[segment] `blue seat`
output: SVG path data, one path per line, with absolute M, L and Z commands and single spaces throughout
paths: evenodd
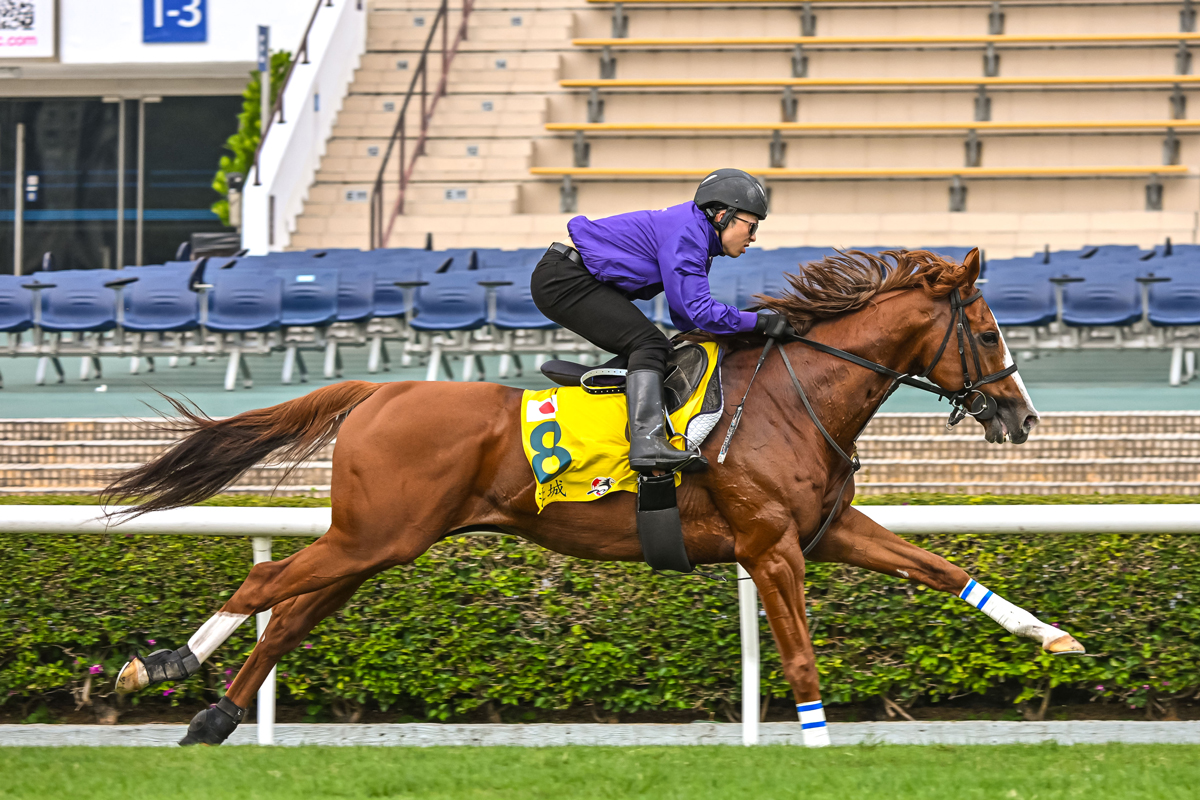
M 450 264 L 449 271 L 477 270 L 478 266 L 476 251 L 474 248 L 456 248 L 438 251 L 429 251 L 445 258 L 451 259 L 452 263 Z
M 110 270 L 63 270 L 52 272 L 36 272 L 27 283 L 53 284 L 55 288 L 41 290 L 41 325 L 44 330 L 55 332 L 101 332 L 111 330 L 116 327 L 116 293 L 114 289 L 106 287 L 105 283 L 125 277 L 122 272 Z
M 556 323 L 545 317 L 536 306 L 531 295 L 530 278 L 529 272 L 521 268 L 500 271 L 490 271 L 487 275 L 477 276 L 477 280 L 510 280 L 512 285 L 495 287 L 496 297 L 496 315 L 493 322 L 498 329 L 507 330 L 545 330 L 559 327 Z
M 966 257 L 969 252 L 975 248 L 962 246 L 943 246 L 937 247 L 928 246 L 909 249 L 920 249 L 930 251 L 944 258 L 954 262 L 961 263 Z
M 167 265 L 126 268 L 124 274 L 138 277 L 137 281 L 126 287 L 123 293 L 124 315 L 124 328 L 134 332 L 176 332 L 194 330 L 199 326 L 199 304 L 197 292 L 191 288 L 200 267 L 199 262 L 173 262 Z
M 1153 251 L 1146 251 L 1135 245 L 1102 245 L 1088 247 L 1080 254 L 1080 259 L 1087 261 L 1119 261 L 1132 262 L 1142 260 L 1150 256 Z
M 1049 278 L 1056 274 L 1051 266 L 1043 264 L 1040 256 L 989 261 L 988 281 L 980 287 L 984 298 L 991 310 L 998 324 L 1002 326 L 1039 326 L 1048 324 L 1056 319 L 1057 311 L 1053 286 Z
M 32 327 L 33 311 L 33 292 L 21 286 L 30 280 L 22 276 L 0 275 L 0 332 L 19 333 Z
M 708 277 L 710 293 L 714 300 L 729 305 L 739 305 L 739 279 L 745 275 L 761 275 L 755 270 L 750 271 L 736 270 L 722 263 L 720 267 L 714 266 Z
M 341 322 L 357 322 L 369 319 L 375 315 L 375 296 L 376 272 L 365 269 L 340 270 L 337 286 L 337 320 Z
M 205 278 L 214 288 L 209 292 L 208 329 L 219 332 L 245 332 L 275 330 L 282 325 L 282 280 L 274 274 L 257 269 L 234 269 L 214 270 Z
M 503 250 L 481 249 L 476 251 L 477 257 L 477 267 L 481 270 L 489 270 L 498 269 L 522 271 L 527 275 L 531 273 L 546 252 L 546 248 L 528 248 L 509 251 Z
M 1146 262 L 1139 260 L 1138 256 L 1145 254 L 1138 250 L 1114 249 L 1103 255 L 1098 254 L 1078 261 L 1066 274 L 1084 278 L 1082 282 L 1065 284 L 1063 292 L 1063 322 L 1075 327 L 1131 325 L 1142 317 L 1141 293 L 1137 278 L 1146 275 L 1151 269 Z
M 1150 284 L 1148 303 L 1150 323 L 1157 326 L 1187 326 L 1200 325 L 1200 249 L 1193 251 L 1181 251 L 1176 249 L 1171 256 L 1154 260 L 1152 276 L 1170 278 L 1169 282 Z
M 411 327 L 423 331 L 434 331 L 475 330 L 485 325 L 487 315 L 486 290 L 477 284 L 480 277 L 476 272 L 453 271 L 426 277 L 430 284 L 417 289 L 414 299 L 415 316 Z
M 281 279 L 281 325 L 291 327 L 327 327 L 337 320 L 339 309 L 338 292 L 340 273 L 336 268 L 326 267 L 299 266 L 272 269 L 268 273 Z

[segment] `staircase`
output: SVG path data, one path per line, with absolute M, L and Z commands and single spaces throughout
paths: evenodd
M 438 101 L 424 155 L 418 160 L 406 198 L 404 215 L 396 221 L 388 247 L 424 247 L 428 233 L 438 249 L 462 245 L 512 248 L 547 243 L 563 236 L 567 215 L 522 215 L 536 139 L 544 137 L 550 96 L 561 93 L 557 85 L 563 51 L 569 50 L 574 10 L 587 7 L 582 0 L 522 2 L 519 9 L 499 0 L 476 0 L 469 17 L 468 36 L 453 62 L 446 96 Z M 368 199 L 436 8 L 417 1 L 376 0 L 370 8 L 367 49 L 292 240 L 291 248 L 367 247 L 369 235 Z M 396 194 L 393 185 L 385 195 L 385 208 L 392 209 Z M 451 14 L 451 31 L 458 25 L 460 13 Z M 434 68 L 430 87 L 440 73 Z
M 863 467 L 856 482 L 859 495 L 905 492 L 943 492 L 971 494 L 1195 494 L 1200 491 L 1200 412 L 1132 412 L 1086 414 L 1048 413 L 1027 443 L 1018 447 L 986 444 L 977 425 L 967 420 L 948 433 L 944 428 L 945 414 L 880 414 L 859 441 Z M 147 431 L 156 420 L 89 419 L 0 420 L 0 494 L 91 493 L 105 486 L 113 472 L 139 465 L 170 446 L 177 436 Z M 276 494 L 328 496 L 332 470 L 332 444 L 290 475 Z M 243 475 L 230 491 L 241 493 L 271 493 L 282 474 L 283 468 L 258 466 Z

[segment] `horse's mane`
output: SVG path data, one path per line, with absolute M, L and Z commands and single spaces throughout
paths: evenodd
M 773 311 L 785 315 L 798 333 L 805 334 L 816 321 L 829 318 L 864 307 L 875 295 L 895 290 L 919 287 L 932 297 L 938 298 L 946 296 L 966 278 L 966 267 L 926 250 L 890 250 L 875 254 L 849 249 L 809 263 L 798 272 L 785 274 L 791 287 L 779 296 L 755 295 L 756 309 Z

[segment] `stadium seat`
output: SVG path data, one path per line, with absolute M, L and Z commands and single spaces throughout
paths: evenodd
M 522 268 L 514 268 L 500 273 L 499 277 L 513 282 L 508 286 L 495 287 L 495 315 L 492 321 L 496 328 L 503 330 L 546 330 L 557 328 L 557 324 L 545 317 L 536 306 L 532 298 L 528 272 Z M 485 251 L 480 251 L 481 258 Z
M 33 292 L 21 286 L 30 279 L 20 276 L 0 275 L 0 332 L 19 333 L 31 328 L 33 323 Z
M 331 267 L 298 266 L 271 270 L 272 274 L 281 280 L 282 288 L 280 324 L 285 327 L 327 327 L 337 320 L 339 311 L 339 287 L 340 271 Z
M 414 309 L 416 313 L 411 326 L 418 331 L 436 332 L 477 330 L 487 323 L 486 290 L 478 284 L 479 275 L 458 271 L 452 271 L 440 275 L 428 276 L 429 284 L 418 288 L 414 298 Z
M 1170 278 L 1168 282 L 1150 284 L 1148 300 L 1150 322 L 1157 327 L 1200 325 L 1200 256 L 1194 252 L 1186 254 L 1176 251 L 1172 256 L 1156 259 L 1151 274 L 1155 277 Z
M 452 259 L 448 271 L 476 270 L 478 266 L 475 248 L 459 248 L 439 251 L 428 251 L 435 252 L 440 256 Z
M 223 269 L 206 274 L 206 279 L 213 287 L 209 294 L 209 306 L 205 326 L 210 330 L 220 332 L 247 332 L 276 330 L 282 325 L 282 279 L 275 275 L 268 275 L 257 269 Z
M 1146 275 L 1151 269 L 1139 258 L 1146 254 L 1137 247 L 1113 246 L 1105 248 L 1086 258 L 1081 258 L 1066 272 L 1073 277 L 1082 277 L 1083 281 L 1065 285 L 1063 291 L 1063 321 L 1068 325 L 1076 327 L 1119 326 L 1131 325 L 1141 319 L 1143 313 L 1140 288 L 1136 278 Z
M 34 273 L 26 284 L 53 284 L 54 288 L 40 290 L 41 312 L 41 329 L 51 332 L 105 332 L 117 326 L 117 291 L 106 284 L 126 279 L 132 282 L 138 279 L 113 270 L 62 270 L 50 273 L 44 272 Z
M 195 330 L 199 324 L 199 296 L 192 286 L 201 267 L 200 262 L 174 262 L 170 265 L 127 268 L 124 272 L 139 279 L 123 292 L 124 314 L 123 327 L 130 332 L 177 332 Z
M 337 294 L 337 322 L 359 322 L 367 320 L 375 316 L 375 296 L 376 272 L 365 269 L 342 270 L 339 276 Z
M 477 265 L 480 270 L 502 269 L 522 271 L 527 275 L 531 273 L 546 252 L 545 248 L 528 248 L 516 250 L 505 250 L 483 249 L 477 250 Z
M 1054 321 L 1058 317 L 1053 287 L 1050 278 L 1054 273 L 1052 269 L 1043 263 L 1041 255 L 1035 257 L 994 260 L 989 263 L 988 281 L 980 289 L 998 324 L 1002 326 L 1042 326 Z

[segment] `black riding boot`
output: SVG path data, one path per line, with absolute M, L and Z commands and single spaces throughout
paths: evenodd
M 633 470 L 643 472 L 652 470 L 673 471 L 698 457 L 698 453 L 678 449 L 670 444 L 666 438 L 663 402 L 663 376 L 652 370 L 639 370 L 627 373 L 625 391 L 628 405 L 630 440 L 630 465 Z

